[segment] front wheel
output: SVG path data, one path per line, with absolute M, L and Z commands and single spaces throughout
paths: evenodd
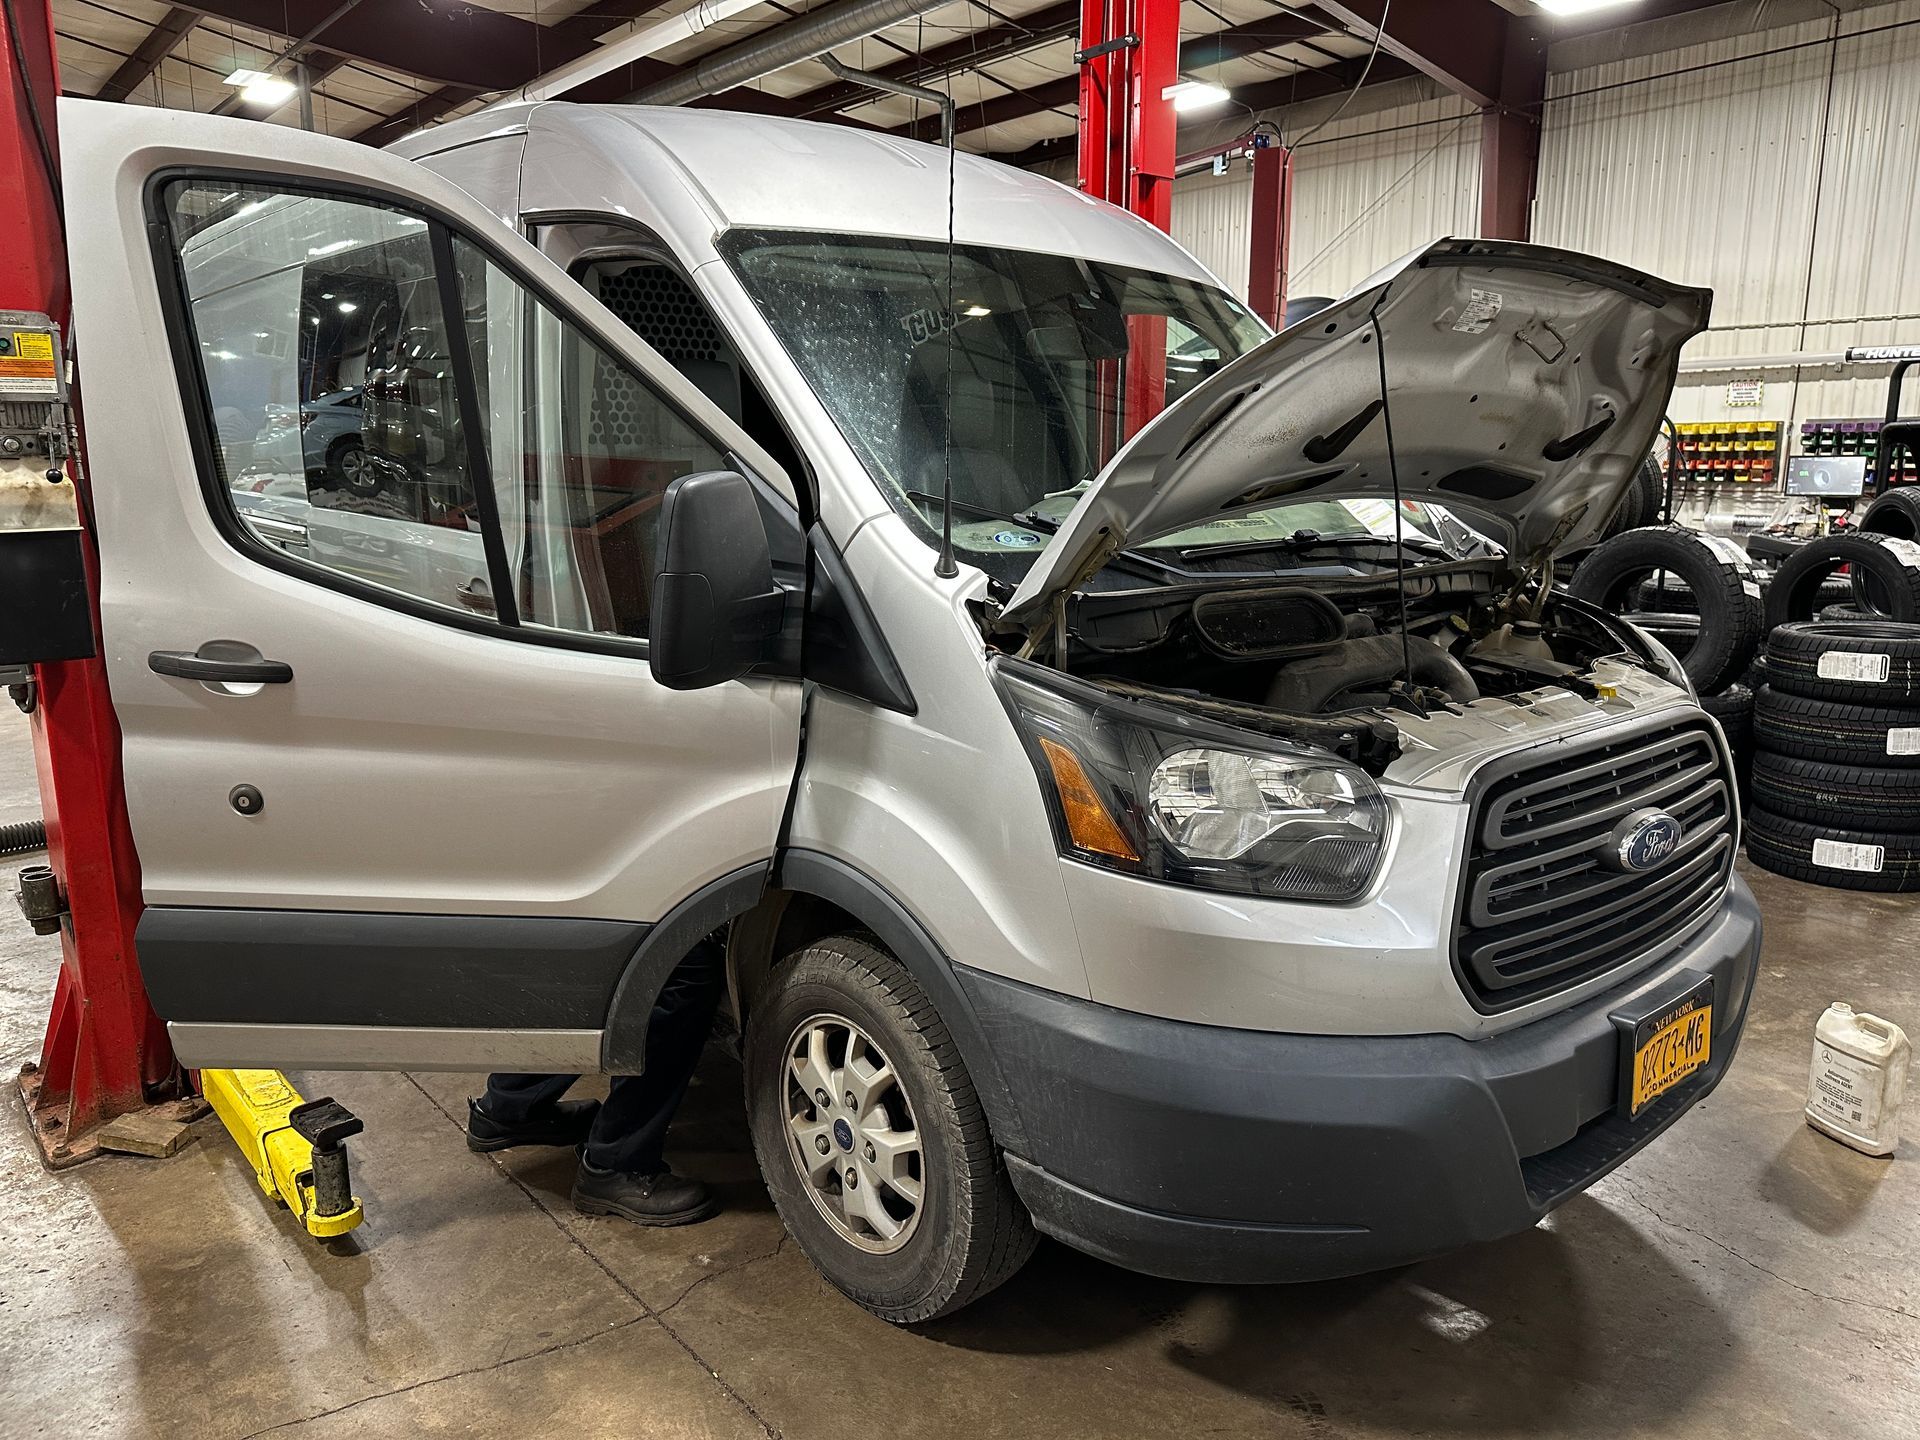
M 970 1077 L 946 1027 L 910 973 L 868 938 L 843 935 L 819 940 L 778 967 L 748 1020 L 746 1054 L 747 1097 L 756 1156 L 774 1204 L 787 1228 L 822 1275 L 861 1306 L 895 1324 L 917 1323 L 955 1312 L 1000 1285 L 1023 1265 L 1037 1243 L 1028 1217 L 1013 1191 Z

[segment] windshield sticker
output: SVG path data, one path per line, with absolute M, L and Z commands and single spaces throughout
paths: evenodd
M 949 329 L 956 329 L 969 321 L 986 317 L 993 312 L 986 306 L 957 301 L 960 308 L 947 314 L 947 323 L 943 325 L 941 312 L 931 307 L 918 308 L 903 316 L 900 322 L 914 348 L 945 335 Z
M 1469 302 L 1451 327 L 1456 332 L 1480 335 L 1488 329 L 1503 307 L 1504 296 L 1499 292 L 1475 288 L 1470 290 Z
M 998 531 L 992 537 L 993 543 L 1008 548 L 1024 548 L 1039 545 L 1041 536 L 1030 532 Z

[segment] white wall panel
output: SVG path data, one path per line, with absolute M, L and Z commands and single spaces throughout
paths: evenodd
M 1675 27 L 1699 42 L 1552 74 L 1544 119 L 1534 238 L 1620 259 L 1665 277 L 1714 288 L 1713 328 L 1689 347 L 1688 359 L 1837 351 L 1854 344 L 1920 342 L 1920 0 L 1905 0 L 1841 16 L 1837 44 L 1831 17 L 1707 38 L 1704 26 Z M 1885 398 L 1883 369 L 1715 371 L 1684 377 L 1673 406 L 1676 419 L 1740 418 L 1724 401 L 1729 378 L 1761 378 L 1769 387 L 1760 414 L 1790 419 L 1878 414 Z M 1766 19 L 1767 7 L 1731 12 L 1743 24 Z
M 1249 275 L 1249 240 L 1252 190 L 1251 173 L 1244 159 L 1234 161 L 1226 174 L 1217 176 L 1208 171 L 1176 179 L 1173 192 L 1171 233 L 1175 240 L 1195 255 L 1243 301 L 1247 298 Z
M 1296 152 L 1289 294 L 1340 294 L 1382 266 L 1442 235 L 1477 235 L 1479 198 L 1479 126 L 1476 113 L 1462 101 L 1449 97 L 1397 105 L 1335 122 Z M 1172 233 L 1244 299 L 1247 291 L 1252 187 L 1247 161 L 1237 158 L 1225 176 L 1203 171 L 1175 181 Z
M 1471 236 L 1479 234 L 1480 124 L 1476 111 L 1455 96 L 1394 107 L 1334 123 L 1297 151 L 1288 295 L 1339 295 L 1386 264 L 1442 236 Z

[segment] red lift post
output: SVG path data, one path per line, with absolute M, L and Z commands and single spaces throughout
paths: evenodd
M 1082 0 L 1081 45 L 1075 57 L 1080 66 L 1079 187 L 1170 232 L 1176 137 L 1174 107 L 1165 92 L 1178 81 L 1180 0 Z M 1129 320 L 1130 360 L 1127 369 L 1122 442 L 1160 412 L 1165 400 L 1165 318 L 1140 315 Z
M 32 728 L 51 862 L 68 913 L 60 921 L 62 964 L 40 1061 L 21 1070 L 20 1086 L 44 1159 L 56 1168 L 94 1154 L 92 1131 L 109 1119 L 179 1093 L 180 1076 L 162 1023 L 151 1009 L 139 972 L 132 942 L 142 903 L 138 865 L 124 802 L 118 729 L 99 647 L 98 551 L 83 530 L 82 549 L 92 613 L 95 658 L 40 663 L 34 667 Z M 55 100 L 59 87 L 51 8 L 44 0 L 15 0 L 10 9 L 19 29 L 0 24 L 0 189 L 12 202 L 0 210 L 0 308 L 46 313 L 68 334 L 69 282 L 60 208 L 48 164 L 58 164 Z M 74 466 L 86 517 L 84 473 Z
M 1272 327 L 1280 328 L 1285 310 L 1292 204 L 1292 150 L 1277 142 L 1252 149 L 1252 184 L 1248 306 Z M 1248 142 L 1255 145 L 1260 137 L 1254 136 Z

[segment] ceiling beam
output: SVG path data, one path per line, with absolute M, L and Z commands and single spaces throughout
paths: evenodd
M 1062 0 L 1007 23 L 996 25 L 932 48 L 921 54 L 872 68 L 880 77 L 920 84 L 1079 33 L 1081 0 Z M 792 97 L 796 113 L 807 116 L 826 114 L 873 100 L 878 92 L 854 82 L 835 82 Z
M 1309 70 L 1231 89 L 1234 102 L 1256 113 L 1341 94 L 1355 86 L 1365 61 L 1361 58 L 1330 67 Z M 1036 143 L 1020 151 L 995 157 L 1019 167 L 1075 155 L 1078 135 L 1069 134 Z M 1384 56 L 1376 60 L 1365 89 L 1418 75 L 1412 66 Z M 1219 116 L 1211 116 L 1195 121 L 1194 131 L 1218 130 Z
M 1507 22 L 1515 16 L 1491 0 L 1390 0 L 1369 0 L 1318 0 L 1319 6 L 1358 38 L 1371 44 L 1378 36 L 1380 51 L 1409 64 L 1482 108 L 1499 103 Z M 1379 28 L 1384 13 L 1389 27 L 1383 35 Z
M 361 5 L 325 25 L 324 42 L 330 50 L 404 74 L 477 91 L 506 90 L 593 49 L 594 41 L 586 26 L 543 26 L 520 17 L 474 5 L 406 4 Z M 190 8 L 201 14 L 276 35 L 310 36 L 338 9 L 338 0 L 197 0 Z
M 665 0 L 598 0 L 594 3 L 548 27 L 530 27 L 540 33 L 539 43 L 526 48 L 516 69 L 499 84 L 454 83 L 443 85 L 390 117 L 356 133 L 352 138 L 379 147 L 440 118 L 481 94 L 509 92 L 596 48 L 600 39 L 659 8 Z M 651 58 L 642 58 L 586 81 L 563 94 L 570 103 L 612 103 L 650 82 L 676 74 L 680 67 Z M 725 109 L 777 114 L 793 114 L 787 101 L 743 88 L 727 95 Z M 499 72 L 491 72 L 496 83 L 502 78 Z
M 201 17 L 197 11 L 183 7 L 175 7 L 168 10 L 136 48 L 94 94 L 93 98 L 108 101 L 123 101 L 148 78 L 164 59 L 173 52 Z
M 1260 53 L 1327 33 L 1326 27 L 1309 18 L 1278 13 L 1208 35 L 1189 38 L 1181 47 L 1179 64 L 1183 71 Z M 955 133 L 985 128 L 1057 108 L 1077 106 L 1079 99 L 1078 71 L 1025 90 L 1015 90 L 974 105 L 956 106 Z M 936 114 L 915 122 L 893 127 L 890 133 L 928 141 L 939 138 L 941 120 Z M 1304 71 L 1302 76 L 1328 74 L 1342 67 L 1331 67 L 1327 70 Z

